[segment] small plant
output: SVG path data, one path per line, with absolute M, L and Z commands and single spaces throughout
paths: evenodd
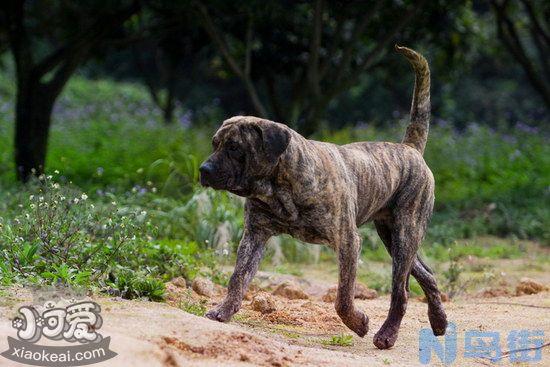
M 284 331 L 282 330 L 278 333 L 288 338 L 293 339 L 300 339 L 301 337 L 301 335 L 297 333 L 289 331 Z
M 116 273 L 114 282 L 110 282 L 111 292 L 117 294 L 126 299 L 146 298 L 152 301 L 160 301 L 164 300 L 165 294 L 165 287 L 162 281 L 149 275 L 127 269 L 125 269 Z
M 198 316 L 204 316 L 207 310 L 207 305 L 206 307 L 207 300 L 202 298 L 199 302 L 194 300 L 189 296 L 188 298 L 184 299 L 179 302 L 179 308 L 188 313 Z
M 284 274 L 288 274 L 293 275 L 299 277 L 303 275 L 303 271 L 298 267 L 290 264 L 285 263 L 278 266 L 274 269 L 276 273 Z
M 461 279 L 461 274 L 463 273 L 464 269 L 461 263 L 462 255 L 453 251 L 452 248 L 449 248 L 449 265 L 447 270 L 443 272 L 444 280 L 444 287 L 450 299 L 461 293 L 465 290 L 467 286 L 467 282 Z
M 43 175 L 30 185 L 28 191 L 18 195 L 19 211 L 11 220 L 3 222 L 0 237 L 0 255 L 8 266 L 2 267 L 0 275 L 4 281 L 11 277 L 26 279 L 41 278 L 52 283 L 62 282 L 66 284 L 84 285 L 104 278 L 113 264 L 119 260 L 122 253 L 142 240 L 135 233 L 147 233 L 145 221 L 138 213 L 117 207 L 115 202 L 104 204 L 93 204 L 88 201 L 88 195 L 68 185 L 62 186 L 51 177 Z
M 372 271 L 361 271 L 358 275 L 358 279 L 362 282 L 366 284 L 369 288 L 373 289 L 382 294 L 389 293 L 391 289 L 391 274 L 387 271 L 383 273 Z
M 323 345 L 340 346 L 352 346 L 353 344 L 353 338 L 351 335 L 343 334 L 339 334 L 341 335 L 337 335 L 333 336 L 329 339 L 322 340 L 321 342 Z

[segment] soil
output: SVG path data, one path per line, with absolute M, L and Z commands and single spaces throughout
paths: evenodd
M 119 356 L 95 366 L 169 366 L 412 366 L 419 365 L 419 331 L 429 327 L 426 304 L 419 297 L 411 298 L 396 345 L 388 350 L 377 350 L 372 343 L 372 337 L 384 321 L 389 305 L 389 295 L 384 295 L 371 299 L 355 299 L 356 305 L 370 317 L 370 330 L 365 338 L 359 338 L 343 325 L 336 314 L 333 304 L 321 300 L 336 280 L 330 277 L 320 279 L 313 271 L 298 277 L 263 272 L 259 276 L 260 280 L 267 277 L 273 281 L 271 286 L 255 286 L 253 291 L 243 303 L 243 309 L 228 323 L 220 323 L 182 311 L 182 300 L 211 307 L 222 299 L 224 292 L 216 289 L 211 297 L 202 296 L 192 291 L 188 284 L 179 280 L 167 284 L 167 303 L 156 303 L 139 300 L 128 301 L 117 298 L 91 297 L 102 306 L 103 325 L 100 330 L 103 335 L 111 337 L 111 347 Z M 512 364 L 506 356 L 496 364 L 487 359 L 464 357 L 465 332 L 471 330 L 500 332 L 500 344 L 503 352 L 508 351 L 507 338 L 512 329 L 544 330 L 546 344 L 550 333 L 550 293 L 548 289 L 548 269 L 545 265 L 537 271 L 529 272 L 529 280 L 543 284 L 538 288 L 520 277 L 510 276 L 508 282 L 501 281 L 444 303 L 449 319 L 456 325 L 458 356 L 451 366 L 498 365 Z M 0 352 L 7 349 L 7 336 L 16 337 L 10 321 L 15 315 L 18 306 L 30 302 L 30 294 L 22 288 L 11 288 L 3 291 L 0 300 Z M 308 299 L 290 299 L 282 295 L 272 294 L 277 285 L 289 281 L 308 294 Z M 255 293 L 269 299 L 269 312 L 253 306 Z M 542 361 L 532 365 L 550 365 L 550 345 L 542 349 Z M 352 334 L 351 345 L 337 345 L 339 339 L 332 337 Z M 16 363 L 0 357 L 0 366 L 21 366 Z M 433 353 L 431 365 L 444 365 Z M 529 292 L 514 292 L 516 285 Z

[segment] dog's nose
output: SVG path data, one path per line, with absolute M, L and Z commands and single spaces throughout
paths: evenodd
M 209 162 L 204 162 L 199 168 L 199 172 L 202 174 L 210 174 L 212 171 L 212 164 Z
M 208 184 L 209 179 L 210 179 L 213 172 L 213 167 L 211 163 L 209 162 L 205 162 L 199 167 L 200 177 L 200 181 L 202 185 L 204 185 Z

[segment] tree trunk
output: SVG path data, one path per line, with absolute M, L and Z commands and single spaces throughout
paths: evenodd
M 165 124 L 170 125 L 174 123 L 174 113 L 175 103 L 174 103 L 176 83 L 175 67 L 171 61 L 166 61 L 170 63 L 168 67 L 168 74 L 166 80 L 167 87 L 165 104 L 163 108 L 163 118 Z
M 164 122 L 166 125 L 170 125 L 174 123 L 174 116 L 173 118 L 174 112 L 174 99 L 170 92 L 169 94 L 168 92 L 166 103 L 163 110 L 163 118 Z
M 53 100 L 40 92 L 41 88 L 30 88 L 30 90 L 19 90 L 17 95 L 15 139 L 15 158 L 17 178 L 22 182 L 26 182 L 30 179 L 32 175 L 38 175 L 44 172 L 49 128 L 51 120 L 51 115 L 55 98 Z
M 310 107 L 309 112 L 305 114 L 305 117 L 298 126 L 298 130 L 303 136 L 308 137 L 315 133 L 319 131 L 320 126 L 326 105 L 319 101 L 320 102 L 312 102 L 314 105 Z
M 316 116 L 314 118 L 313 116 L 306 119 L 300 124 L 299 125 L 298 132 L 304 136 L 305 137 L 309 137 L 313 134 L 319 130 L 320 124 L 320 118 Z

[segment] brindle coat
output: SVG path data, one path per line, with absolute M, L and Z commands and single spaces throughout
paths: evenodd
M 368 331 L 368 317 L 354 305 L 354 295 L 356 272 L 361 243 L 358 227 L 372 220 L 393 261 L 391 305 L 387 319 L 374 338 L 374 344 L 381 349 L 388 348 L 394 345 L 406 307 L 408 295 L 408 279 L 411 274 L 416 278 L 427 296 L 429 321 L 436 336 L 444 334 L 447 323 L 434 275 L 416 254 L 433 210 L 434 194 L 434 178 L 422 156 L 427 138 L 430 109 L 429 95 L 430 81 L 428 64 L 421 55 L 410 49 L 395 46 L 397 50 L 406 56 L 414 68 L 416 77 L 411 114 L 411 121 L 402 143 L 374 142 L 360 142 L 341 146 L 306 139 L 285 125 L 254 117 L 238 116 L 225 121 L 213 138 L 214 152 L 201 167 L 201 184 L 218 189 L 224 189 L 246 198 L 244 235 L 239 245 L 235 270 L 230 280 L 226 298 L 205 316 L 214 320 L 227 321 L 239 310 L 245 292 L 258 268 L 266 243 L 271 236 L 285 233 L 307 242 L 328 245 L 337 252 L 340 270 L 335 308 L 344 323 L 362 338 Z

